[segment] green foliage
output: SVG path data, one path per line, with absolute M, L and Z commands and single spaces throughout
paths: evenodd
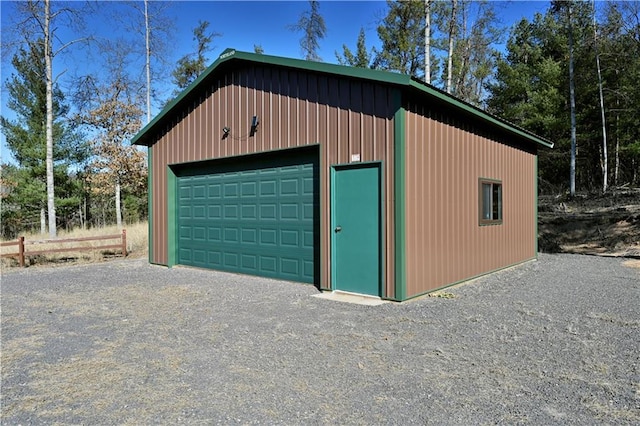
M 185 55 L 178 60 L 177 67 L 172 73 L 174 83 L 179 88 L 178 92 L 189 86 L 208 66 L 208 59 L 205 55 L 212 50 L 211 44 L 215 37 L 218 37 L 222 34 L 208 31 L 210 23 L 207 21 L 199 21 L 199 25 L 193 30 L 193 39 L 196 43 L 196 49 L 195 53 L 190 53 Z
M 568 2 L 553 2 L 546 14 L 537 14 L 531 22 L 523 18 L 513 29 L 507 43 L 507 54 L 498 58 L 495 81 L 487 86 L 491 95 L 487 103 L 490 111 L 555 143 L 554 150 L 544 149 L 540 151 L 539 167 L 542 192 L 568 187 L 570 154 L 569 65 L 568 33 L 569 27 Z M 618 5 L 610 2 L 607 6 L 605 22 L 598 26 L 598 50 L 600 57 L 605 98 L 605 112 L 607 124 L 610 181 L 619 184 L 627 182 L 637 183 L 637 170 L 640 159 L 633 146 L 640 138 L 640 123 L 639 119 L 640 91 L 637 83 L 640 78 L 640 46 L 633 34 L 640 34 L 640 27 L 631 10 L 624 15 L 619 8 L 632 7 L 625 3 Z M 575 2 L 571 2 L 571 26 L 574 43 L 575 86 L 576 90 L 577 153 L 576 182 L 579 191 L 596 191 L 602 187 L 602 130 L 594 40 L 592 2 Z
M 377 30 L 382 46 L 380 51 L 376 51 L 373 66 L 375 68 L 403 73 L 417 77 L 424 76 L 424 59 L 425 55 L 424 46 L 425 41 L 424 34 L 424 28 L 425 12 L 423 3 L 415 1 L 395 1 L 387 0 L 388 12 Z
M 303 12 L 296 24 L 287 26 L 291 31 L 300 32 L 303 34 L 300 41 L 301 52 L 305 60 L 322 61 L 318 53 L 320 40 L 324 38 L 326 34 L 326 27 L 324 19 L 319 11 L 320 3 L 315 0 L 309 0 L 310 10 Z
M 365 33 L 363 28 L 361 27 L 358 38 L 355 56 L 348 47 L 343 44 L 343 55 L 341 55 L 337 52 L 335 53 L 339 64 L 355 67 L 364 68 L 369 68 L 371 65 L 372 55 L 367 50 L 366 46 Z
M 46 98 L 44 50 L 42 40 L 37 40 L 19 49 L 11 61 L 16 72 L 6 82 L 8 98 L 7 105 L 16 115 L 16 120 L 9 120 L 4 117 L 0 118 L 1 129 L 6 137 L 6 144 L 17 165 L 3 165 L 2 183 L 8 190 L 3 190 L 3 220 L 14 220 L 21 221 L 25 224 L 39 224 L 40 212 L 46 205 Z M 56 208 L 60 210 L 61 225 L 66 226 L 64 210 L 69 203 L 74 203 L 81 195 L 77 186 L 72 183 L 73 178 L 69 174 L 70 168 L 82 166 L 87 160 L 90 153 L 88 145 L 82 136 L 63 119 L 69 108 L 65 102 L 64 95 L 58 87 L 54 87 L 53 96 L 53 135 L 54 181 L 56 189 Z M 5 231 L 9 228 L 3 225 Z

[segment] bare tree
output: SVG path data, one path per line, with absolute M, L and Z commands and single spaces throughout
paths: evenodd
M 602 148 L 601 167 L 603 175 L 603 193 L 606 193 L 608 188 L 608 162 L 607 141 L 606 122 L 604 102 L 602 76 L 600 62 L 600 56 L 598 47 L 597 32 L 596 9 L 594 0 L 593 5 L 593 20 L 594 42 L 594 46 L 596 59 L 598 82 L 600 107 L 602 126 L 602 135 L 603 139 L 602 144 Z
M 167 41 L 173 33 L 174 23 L 167 15 L 167 11 L 172 6 L 172 2 L 164 2 L 145 0 L 139 1 L 127 2 L 139 15 L 124 14 L 117 17 L 124 24 L 127 31 L 144 39 L 144 69 L 146 116 L 146 123 L 151 122 L 152 112 L 152 99 L 156 96 L 153 85 L 154 81 L 159 79 L 158 74 L 159 70 L 169 66 L 170 62 L 167 58 Z
M 452 2 L 451 14 L 449 23 L 448 46 L 447 71 L 447 78 L 446 89 L 447 93 L 451 93 L 452 91 L 453 60 L 454 52 L 454 40 L 456 35 L 457 21 L 457 0 L 451 0 Z
M 433 0 L 425 0 L 425 82 L 431 84 L 431 4 Z
M 324 38 L 326 34 L 326 27 L 324 19 L 320 13 L 319 9 L 320 5 L 319 1 L 313 0 L 309 0 L 310 10 L 303 12 L 296 24 L 287 26 L 292 31 L 304 33 L 300 40 L 300 46 L 306 60 L 319 61 L 323 61 L 318 53 L 320 40 Z
M 77 117 L 80 123 L 90 126 L 94 131 L 95 136 L 92 141 L 94 158 L 89 167 L 88 180 L 95 195 L 113 194 L 115 202 L 116 222 L 118 227 L 122 227 L 122 214 L 121 201 L 123 188 L 134 192 L 144 184 L 146 172 L 144 153 L 129 144 L 130 139 L 141 129 L 143 112 L 141 106 L 142 94 L 138 87 L 129 77 L 126 72 L 127 57 L 132 53 L 129 44 L 125 40 L 104 41 L 100 46 L 105 60 L 105 67 L 108 73 L 104 81 L 98 82 L 91 78 L 84 78 L 75 97 L 81 98 L 85 109 Z
M 574 64 L 573 28 L 572 23 L 572 6 L 570 2 L 567 5 L 568 29 L 569 66 L 570 101 L 571 131 L 571 149 L 570 172 L 570 195 L 574 197 L 576 189 L 576 151 L 577 147 L 576 136 L 576 114 L 575 91 Z
M 51 0 L 38 1 L 30 0 L 18 4 L 18 11 L 23 20 L 18 24 L 18 30 L 27 42 L 42 42 L 45 58 L 45 73 L 43 77 L 45 81 L 46 111 L 45 127 L 46 131 L 46 183 L 49 236 L 54 239 L 57 234 L 55 197 L 53 147 L 55 142 L 53 124 L 54 120 L 53 91 L 54 86 L 62 73 L 54 75 L 53 68 L 53 63 L 56 57 L 72 45 L 86 39 L 80 38 L 65 43 L 61 42 L 56 32 L 62 26 L 68 27 L 68 22 L 62 22 L 59 18 L 66 16 L 77 21 L 81 18 L 78 11 L 67 7 L 61 7 L 57 9 L 52 9 Z
M 144 0 L 144 11 L 145 33 L 145 53 L 146 91 L 146 109 L 147 123 L 151 122 L 151 55 L 150 36 L 151 34 L 149 18 L 148 0 Z

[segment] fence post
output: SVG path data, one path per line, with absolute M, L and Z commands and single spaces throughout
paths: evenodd
M 123 256 L 125 257 L 127 256 L 126 239 L 126 229 L 123 229 L 122 232 L 122 246 Z
M 19 263 L 20 267 L 24 267 L 25 266 L 24 245 L 24 236 L 20 236 L 18 239 L 18 245 L 19 253 L 18 251 Z

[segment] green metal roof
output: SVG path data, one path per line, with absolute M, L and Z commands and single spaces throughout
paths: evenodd
M 417 93 L 422 93 L 442 101 L 457 109 L 470 113 L 487 122 L 506 131 L 524 138 L 534 143 L 553 148 L 553 143 L 459 99 L 423 82 L 403 74 L 310 61 L 238 51 L 230 48 L 224 51 L 203 73 L 174 99 L 149 123 L 135 135 L 131 142 L 138 145 L 149 145 L 151 136 L 166 116 L 170 114 L 172 110 L 180 105 L 191 93 L 196 91 L 202 82 L 206 80 L 227 62 L 237 61 L 259 63 L 340 76 L 354 78 L 393 85 L 404 86 L 407 90 Z

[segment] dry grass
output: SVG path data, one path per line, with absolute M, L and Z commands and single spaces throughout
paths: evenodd
M 623 261 L 623 265 L 627 266 L 627 267 L 640 269 L 640 259 L 631 259 L 633 260 L 628 260 L 624 262 Z
M 30 256 L 25 260 L 28 265 L 49 265 L 76 263 L 90 263 L 103 261 L 115 257 L 121 257 L 121 250 L 96 250 L 86 251 L 72 251 L 42 255 Z M 148 256 L 148 221 L 125 225 L 127 237 L 127 245 L 128 257 L 138 258 Z M 121 230 L 114 225 L 109 227 L 86 229 L 77 229 L 70 231 L 59 231 L 58 239 L 63 239 L 106 236 L 120 234 Z M 49 243 L 38 247 L 31 245 L 25 247 L 26 252 L 38 250 L 55 249 L 71 247 L 87 247 L 99 245 L 117 244 L 117 240 L 106 240 L 104 241 L 76 242 L 72 243 Z M 39 234 L 24 234 L 25 241 L 40 241 L 47 240 L 49 236 L 43 236 Z M 9 258 L 4 258 L 1 263 L 2 267 L 18 267 L 17 259 Z M 2 254 L 17 252 L 17 246 L 10 246 L 0 248 Z

